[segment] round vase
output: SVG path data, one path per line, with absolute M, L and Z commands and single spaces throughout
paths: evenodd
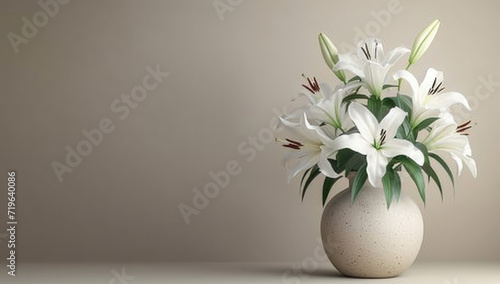
M 351 200 L 351 193 L 352 177 L 349 188 L 334 196 L 327 204 L 324 209 L 321 222 L 321 235 L 324 248 L 329 260 L 338 271 L 347 276 L 365 278 L 384 278 L 397 276 L 407 269 L 415 260 L 419 252 L 423 238 L 423 220 L 420 210 L 414 201 L 402 192 L 398 203 L 394 198 L 388 210 L 383 188 L 372 187 L 369 182 L 365 183 L 353 204 Z

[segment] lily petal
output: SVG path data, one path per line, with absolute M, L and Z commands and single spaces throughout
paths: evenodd
M 387 54 L 384 60 L 383 62 L 382 60 L 382 65 L 393 65 L 402 57 L 407 54 L 411 52 L 410 51 L 408 48 L 404 47 L 398 47 L 387 53 Z
M 412 90 L 412 93 L 415 95 L 419 93 L 419 85 L 417 79 L 409 72 L 405 70 L 398 70 L 393 76 L 394 80 L 403 79 L 408 82 Z
M 368 89 L 370 93 L 378 97 L 382 91 L 383 87 L 389 67 L 381 65 L 377 62 L 370 62 L 364 66 L 364 76 L 365 76 L 364 80 Z
M 394 157 L 400 155 L 404 155 L 410 158 L 414 161 L 421 166 L 424 162 L 424 158 L 423 153 L 410 142 L 406 140 L 400 139 L 393 139 L 386 142 L 380 150 L 384 156 L 389 157 Z
M 340 54 L 339 57 L 339 61 L 335 66 L 333 70 L 333 71 L 346 70 L 347 70 L 358 76 L 363 77 L 364 77 L 364 75 L 363 68 L 364 64 L 360 59 L 348 54 Z
M 333 170 L 333 168 L 325 155 L 322 154 L 319 159 L 318 165 L 320 169 L 320 170 L 325 176 L 333 178 L 338 178 L 340 175 Z
M 457 92 L 448 92 L 446 93 L 438 94 L 431 96 L 429 96 L 429 100 L 427 104 L 429 108 L 439 109 L 443 108 L 447 108 L 454 104 L 459 103 L 466 107 L 468 110 L 472 110 L 471 109 L 466 98 L 461 94 Z
M 320 157 L 320 153 L 318 152 L 312 155 L 308 155 L 305 153 L 301 153 L 297 160 L 296 166 L 290 168 L 288 164 L 287 167 L 288 171 L 290 172 L 288 181 L 290 182 L 298 173 L 311 167 L 315 165 L 318 161 Z
M 407 114 L 406 112 L 401 109 L 397 107 L 393 107 L 389 112 L 381 121 L 379 127 L 381 131 L 382 129 L 386 131 L 386 136 L 389 138 L 393 138 L 396 134 L 397 130 L 399 127 L 403 122 Z
M 372 149 L 374 149 L 372 145 L 366 140 L 365 140 L 363 136 L 358 133 L 355 133 L 347 135 L 342 135 L 336 138 L 331 142 L 324 145 L 334 151 L 337 151 L 343 149 L 348 148 L 359 153 L 363 155 L 367 155 Z
M 462 168 L 462 161 L 464 162 L 471 172 L 471 173 L 475 179 L 477 176 L 477 167 L 474 159 L 459 152 L 455 152 L 451 153 L 452 158 L 456 161 L 459 175 L 460 175 Z
M 381 187 L 381 180 L 384 175 L 386 171 L 386 167 L 388 163 L 388 159 L 379 151 L 372 148 L 370 152 L 366 155 L 367 163 L 367 169 L 368 179 L 371 184 L 375 187 Z
M 358 130 L 365 140 L 369 141 L 371 143 L 377 137 L 378 133 L 377 134 L 378 128 L 378 122 L 374 115 L 363 105 L 357 102 L 354 102 L 349 105 L 348 111 L 349 115 L 356 126 L 357 126 Z
M 443 81 L 443 73 L 433 68 L 429 68 L 426 73 L 425 77 L 420 86 L 420 89 L 419 94 L 422 102 L 424 101 L 425 97 L 427 97 L 430 89 L 433 85 L 436 80 L 437 84 L 438 84 Z

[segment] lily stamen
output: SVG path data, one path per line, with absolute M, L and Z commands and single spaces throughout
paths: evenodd
M 381 137 L 380 142 L 380 146 L 384 144 L 386 137 L 386 133 L 387 131 L 383 129 L 382 128 L 380 135 Z
M 456 132 L 462 135 L 464 135 L 468 136 L 470 134 L 464 132 L 468 130 L 477 124 L 475 124 L 471 125 L 471 120 L 470 120 L 457 126 Z
M 428 92 L 428 95 L 433 95 L 439 93 L 445 89 L 445 86 L 441 87 L 443 83 L 442 81 L 436 86 L 437 81 L 437 77 L 435 77 L 432 85 Z
M 369 51 L 367 43 L 365 41 L 365 46 L 363 47 L 361 47 L 361 49 L 368 60 L 371 60 L 371 56 Z
M 296 141 L 286 138 L 287 139 L 284 139 L 292 144 L 299 146 L 304 146 L 303 144 L 297 141 Z
M 309 86 L 302 84 L 302 87 L 306 88 L 306 89 L 314 95 L 315 93 L 319 93 L 320 90 L 318 82 L 316 79 L 316 77 L 313 77 L 314 82 L 311 82 L 311 78 L 310 80 L 309 78 L 304 76 L 304 74 L 301 75 L 305 78 L 309 84 Z
M 276 142 L 285 143 L 281 146 L 288 148 L 290 148 L 295 150 L 299 150 L 305 145 L 297 141 L 289 139 L 290 138 L 285 138 L 285 140 L 277 138 L 275 138 L 275 140 Z

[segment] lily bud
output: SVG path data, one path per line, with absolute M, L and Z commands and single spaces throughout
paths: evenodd
M 440 23 L 439 19 L 436 19 L 422 31 L 414 41 L 413 45 L 409 59 L 409 66 L 417 62 L 420 58 L 426 51 L 432 42 L 434 38 L 437 33 Z
M 322 33 L 321 32 L 318 36 L 319 43 L 323 57 L 328 67 L 332 70 L 339 59 L 338 58 L 338 51 L 337 49 L 326 35 Z M 344 72 L 341 70 L 337 71 L 334 71 L 335 75 L 342 81 L 345 82 L 346 78 Z

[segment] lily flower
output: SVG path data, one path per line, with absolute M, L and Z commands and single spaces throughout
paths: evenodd
M 342 88 L 337 87 L 332 93 L 325 98 L 320 100 L 313 106 L 309 109 L 308 114 L 308 119 L 319 121 L 318 126 L 324 123 L 333 126 L 335 129 L 335 133 L 333 137 L 336 137 L 342 133 L 346 132 L 352 125 L 352 123 L 347 113 L 346 104 L 342 102 L 350 90 L 340 89 Z
M 325 83 L 320 83 L 314 78 L 310 78 L 303 75 L 307 82 L 306 84 L 302 84 L 302 89 L 299 94 L 299 97 L 304 97 L 308 99 L 306 105 L 297 108 L 291 113 L 286 116 L 285 119 L 290 122 L 299 123 L 304 113 L 311 115 L 311 109 L 315 106 L 322 100 L 323 100 L 331 95 L 332 91 L 329 85 Z
M 393 75 L 394 79 L 403 79 L 409 83 L 411 89 L 413 106 L 410 121 L 412 127 L 417 126 L 419 123 L 428 118 L 438 116 L 440 111 L 445 113 L 452 104 L 460 103 L 469 110 L 470 110 L 469 104 L 464 96 L 457 92 L 442 92 L 445 88 L 443 84 L 443 73 L 432 68 L 429 68 L 424 79 L 419 86 L 417 79 L 409 72 L 405 70 L 399 70 Z
M 299 108 L 285 118 L 286 120 L 297 123 L 300 121 L 301 117 L 304 113 L 306 114 L 309 122 L 315 125 L 329 124 L 335 128 L 334 138 L 341 133 L 347 131 L 352 124 L 347 114 L 346 106 L 343 102 L 343 99 L 353 90 L 352 86 L 339 85 L 332 90 L 327 83 L 318 83 L 316 79 L 306 78 L 308 84 L 302 85 L 303 91 L 298 95 L 306 97 L 308 101 L 306 105 Z
M 460 176 L 463 166 L 463 162 L 468 167 L 474 178 L 477 177 L 477 168 L 474 159 L 472 158 L 472 154 L 466 131 L 472 127 L 471 121 L 458 125 L 454 121 L 442 119 L 437 119 L 428 135 L 422 142 L 427 148 L 429 152 L 435 153 L 441 151 L 449 153 L 456 163 L 458 169 L 458 173 Z
M 294 123 L 282 118 L 281 121 L 285 128 L 292 134 L 290 138 L 280 139 L 276 139 L 277 142 L 282 142 L 284 147 L 290 149 L 290 152 L 285 155 L 284 159 L 285 165 L 289 173 L 289 181 L 300 172 L 309 168 L 317 164 L 322 172 L 329 173 L 330 176 L 337 177 L 339 176 L 333 169 L 326 156 L 325 157 L 324 142 L 331 143 L 331 138 L 329 138 L 327 133 L 331 133 L 331 130 L 327 131 L 323 131 L 320 126 L 315 126 L 310 124 L 305 113 L 301 116 L 300 123 Z M 326 125 L 325 128 L 328 128 L 332 126 Z
M 358 45 L 356 54 L 339 54 L 339 61 L 335 66 L 333 70 L 335 71 L 342 70 L 348 70 L 360 77 L 361 82 L 353 82 L 347 85 L 365 86 L 370 93 L 380 99 L 384 84 L 388 82 L 390 78 L 387 76 L 390 69 L 401 57 L 410 52 L 410 50 L 404 47 L 400 47 L 396 48 L 384 55 L 382 44 L 376 39 L 369 39 L 360 42 Z
M 348 148 L 366 156 L 368 180 L 375 187 L 380 187 L 382 178 L 386 172 L 386 167 L 390 158 L 400 155 L 404 155 L 410 158 L 420 165 L 424 164 L 424 157 L 421 151 L 410 142 L 406 140 L 394 138 L 398 128 L 402 123 L 407 114 L 401 109 L 397 107 L 391 109 L 387 115 L 379 123 L 375 117 L 366 107 L 359 103 L 354 102 L 349 105 L 348 111 L 349 115 L 358 129 L 359 133 L 338 136 L 332 143 L 326 143 L 326 147 L 330 149 L 326 154 L 331 154 L 341 149 Z

